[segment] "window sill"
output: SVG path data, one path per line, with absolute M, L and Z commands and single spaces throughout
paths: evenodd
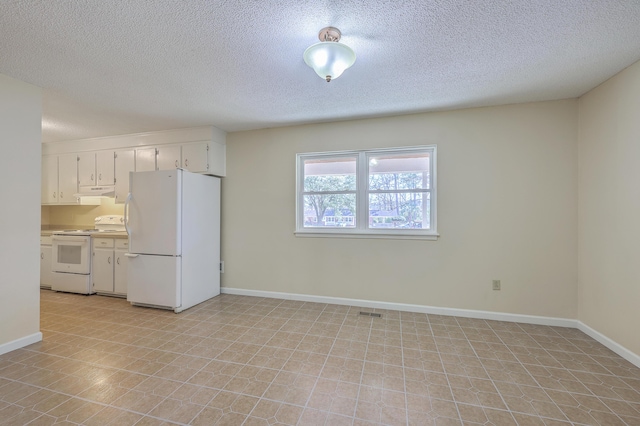
M 316 238 L 350 238 L 373 239 L 395 239 L 418 240 L 428 240 L 435 241 L 439 239 L 439 234 L 433 233 L 421 233 L 408 231 L 406 232 L 391 232 L 387 231 L 375 232 L 365 232 L 338 230 L 301 230 L 294 232 L 295 237 Z

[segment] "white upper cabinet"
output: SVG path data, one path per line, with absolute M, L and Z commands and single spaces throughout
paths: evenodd
M 219 176 L 225 176 L 226 172 L 225 168 L 226 160 L 225 162 L 226 153 L 225 146 L 211 142 L 196 142 L 181 145 L 182 155 L 182 167 L 192 172 L 209 174 Z
M 58 203 L 77 203 L 77 199 L 73 196 L 78 192 L 78 156 L 75 154 L 63 154 L 58 156 Z
M 54 155 L 44 156 L 42 160 L 42 178 L 41 183 L 42 187 L 41 204 L 77 204 L 78 200 L 74 196 L 78 191 L 78 156 L 75 154 L 62 154 L 60 155 Z
M 78 154 L 78 180 L 80 186 L 105 186 L 114 185 L 114 151 L 99 151 L 97 152 L 84 152 Z
M 194 172 L 204 173 L 208 172 L 209 166 L 208 156 L 209 152 L 209 143 L 205 142 L 195 143 L 182 145 L 182 167 L 187 170 Z
M 42 156 L 41 195 L 41 204 L 51 204 L 58 203 L 58 156 L 54 155 Z
M 209 167 L 206 173 L 209 174 L 222 177 L 226 176 L 226 146 L 216 143 L 210 143 L 208 155 Z
M 96 165 L 97 185 L 102 186 L 109 186 L 114 185 L 115 181 L 115 155 L 114 151 L 100 151 L 96 153 Z
M 156 148 L 157 152 L 157 170 L 168 170 L 175 169 L 181 167 L 181 149 L 180 145 L 164 145 Z
M 115 156 L 115 203 L 124 203 L 129 191 L 129 173 L 135 171 L 135 153 L 133 149 L 116 151 Z
M 57 198 L 58 200 L 53 203 L 70 204 L 76 204 L 77 200 L 73 195 L 78 192 L 78 156 L 75 154 L 63 154 L 58 156 L 58 191 Z
M 80 186 L 96 186 L 96 152 L 84 152 L 78 154 L 78 182 Z
M 58 146 L 43 150 L 41 185 L 42 189 L 41 200 L 42 205 L 65 204 L 100 204 L 101 200 L 96 197 L 73 197 L 79 192 L 87 192 L 85 187 L 96 187 L 115 186 L 115 203 L 124 203 L 129 192 L 129 172 L 168 170 L 180 168 L 196 173 L 200 173 L 224 177 L 226 173 L 226 158 L 225 133 L 214 128 L 193 128 L 176 131 L 162 132 L 156 134 L 127 135 L 90 141 L 69 141 L 68 150 L 60 151 Z
M 135 163 L 136 167 L 135 171 L 156 171 L 156 148 L 143 148 L 141 149 L 136 149 L 136 154 Z
M 136 149 L 135 161 L 135 171 L 171 170 L 177 168 L 183 168 L 192 172 L 209 174 L 219 176 L 226 176 L 226 155 L 225 146 L 217 143 L 209 142 L 194 142 L 174 145 L 161 145 L 151 148 L 140 148 Z

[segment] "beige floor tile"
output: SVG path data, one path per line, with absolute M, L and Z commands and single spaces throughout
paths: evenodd
M 10 425 L 25 425 L 36 419 L 43 414 L 40 412 L 29 409 L 23 409 L 20 407 L 15 406 L 10 409 L 3 409 L 0 413 L 5 424 Z
M 190 423 L 191 424 L 196 426 L 200 425 L 205 426 L 209 426 L 217 424 L 220 419 L 224 416 L 221 410 L 213 408 L 206 407 L 202 409 Z M 241 422 L 236 424 L 241 424 Z
M 160 425 L 166 424 L 291 425 L 489 425 L 567 425 L 571 424 L 640 425 L 640 370 L 576 329 L 544 326 L 231 295 L 222 295 L 177 315 L 171 312 L 132 306 L 122 299 L 94 296 L 89 297 L 41 291 L 41 328 L 45 341 L 0 356 L 0 424 L 73 424 L 94 425 L 115 424 Z M 380 312 L 382 319 L 359 315 L 360 311 Z
M 78 408 L 72 412 L 68 414 L 67 419 L 72 422 L 80 424 L 83 424 L 89 419 L 104 409 L 104 406 L 95 403 L 87 402 L 83 401 L 83 404 Z

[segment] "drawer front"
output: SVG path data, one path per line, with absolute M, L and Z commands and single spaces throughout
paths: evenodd
M 93 246 L 96 248 L 114 248 L 114 239 L 110 238 L 94 238 Z
M 128 249 L 129 247 L 129 243 L 128 239 L 116 239 L 115 242 L 115 248 L 120 249 Z
M 40 239 L 40 244 L 43 245 L 51 245 L 52 243 L 52 237 L 50 236 L 41 236 Z

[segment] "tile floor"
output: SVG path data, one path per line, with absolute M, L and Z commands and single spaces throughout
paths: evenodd
M 573 329 L 379 310 L 383 318 L 359 315 L 361 308 L 239 296 L 223 295 L 177 315 L 171 312 L 130 306 L 125 300 L 98 296 L 83 296 L 41 291 L 41 326 L 44 342 L 0 356 L 0 425 L 82 424 L 87 425 L 159 425 L 163 424 L 224 425 L 479 425 L 640 425 L 640 370 L 579 331 Z

